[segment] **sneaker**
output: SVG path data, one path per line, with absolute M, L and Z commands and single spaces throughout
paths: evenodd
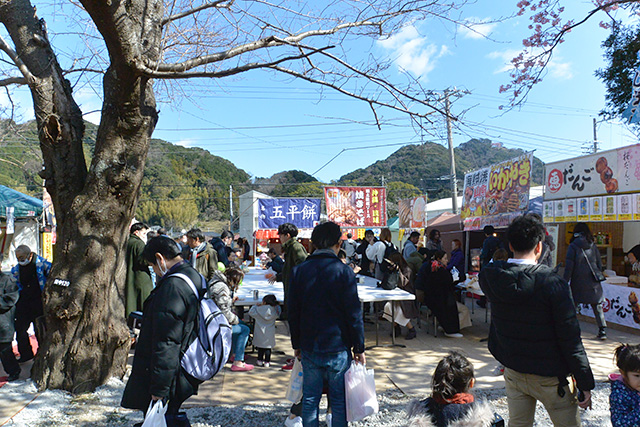
M 284 425 L 286 427 L 303 427 L 302 417 L 296 417 L 292 419 L 290 418 L 288 418 L 286 419 Z
M 416 327 L 409 329 L 405 337 L 405 340 L 410 340 L 416 338 L 417 334 L 415 328 Z
M 598 334 L 596 338 L 605 341 L 603 340 L 607 340 L 606 329 L 604 328 L 600 328 Z
M 450 333 L 444 333 L 445 336 L 451 338 L 463 338 L 463 335 L 460 333 L 454 333 L 448 334 Z
M 243 366 L 233 365 L 232 364 L 231 371 L 237 372 L 238 371 L 250 371 L 254 369 L 254 365 L 253 365 L 245 363 L 244 364 Z
M 280 368 L 283 370 L 288 371 L 293 369 L 294 363 L 294 359 L 287 359 L 287 361 L 285 365 Z
M 332 415 L 331 413 L 327 413 L 326 416 L 326 421 L 327 427 L 331 427 L 332 423 Z
M 264 362 L 263 366 L 268 368 L 269 366 L 270 368 L 270 362 Z
M 257 360 L 256 362 L 256 366 L 259 366 L 260 367 L 264 366 L 264 362 L 261 360 Z

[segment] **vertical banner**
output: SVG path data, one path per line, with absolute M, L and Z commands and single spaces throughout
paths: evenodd
M 43 232 L 42 235 L 42 256 L 46 259 L 52 262 L 53 260 L 53 233 L 49 232 Z
M 15 232 L 15 210 L 13 206 L 9 207 L 6 207 L 6 234 L 14 234 Z
M 554 208 L 554 202 L 550 201 L 552 202 L 544 202 L 543 205 L 543 221 L 546 223 L 551 223 L 555 221 Z
M 260 229 L 273 229 L 284 223 L 291 223 L 295 225 L 299 228 L 312 228 L 319 223 L 320 215 L 321 199 L 304 199 L 284 198 L 282 199 L 258 199 L 259 219 L 258 225 Z
M 427 223 L 426 216 L 426 206 L 427 202 L 425 196 L 415 197 L 416 198 L 402 199 L 398 203 L 399 228 L 404 229 L 408 229 L 425 228 Z
M 386 205 L 386 187 L 326 187 L 324 188 L 328 219 L 344 227 L 385 227 L 387 222 Z

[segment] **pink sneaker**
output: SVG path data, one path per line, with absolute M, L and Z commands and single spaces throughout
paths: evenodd
M 243 366 L 233 365 L 232 364 L 231 371 L 237 372 L 235 371 L 250 371 L 254 369 L 254 365 L 246 363 Z

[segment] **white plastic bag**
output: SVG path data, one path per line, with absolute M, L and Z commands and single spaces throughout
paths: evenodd
M 294 363 L 292 370 L 286 395 L 286 399 L 293 403 L 297 403 L 301 400 L 303 392 L 303 370 L 301 361 L 296 357 Z
M 167 405 L 163 405 L 162 400 L 158 400 L 154 402 L 151 401 L 144 420 L 142 427 L 167 427 L 165 416 L 167 409 Z
M 345 374 L 345 387 L 346 407 L 347 421 L 352 422 L 361 420 L 370 415 L 377 413 L 379 409 L 375 388 L 374 369 L 368 369 L 362 364 L 352 361 L 350 367 Z

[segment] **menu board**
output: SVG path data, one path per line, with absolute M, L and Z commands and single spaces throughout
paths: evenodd
M 636 220 L 640 220 L 640 194 L 633 194 L 632 196 L 633 206 L 632 211 L 633 209 L 633 219 Z
M 543 202 L 543 220 L 545 223 L 549 223 L 554 222 L 554 203 L 555 202 L 552 201 L 548 202 Z
M 576 199 L 569 199 L 565 200 L 565 206 L 564 221 L 567 222 L 572 222 L 576 221 L 577 215 L 576 203 Z
M 616 196 L 603 196 L 604 213 L 603 217 L 604 221 L 617 221 L 617 209 Z
M 507 226 L 514 218 L 528 210 L 532 162 L 533 156 L 531 152 L 512 159 L 469 173 L 465 175 L 461 216 L 464 221 L 464 230 L 473 230 L 482 228 L 486 225 L 492 225 L 500 227 Z
M 618 201 L 618 221 L 628 221 L 633 219 L 633 212 L 632 210 L 633 206 L 632 199 L 632 195 L 627 194 L 623 195 L 619 195 L 617 199 Z
M 565 202 L 564 200 L 554 201 L 555 205 L 554 207 L 555 215 L 555 221 L 558 222 L 564 222 L 565 220 L 564 208 Z
M 329 220 L 334 222 L 343 227 L 385 227 L 387 219 L 386 214 L 386 187 L 324 187 L 327 213 Z
M 583 222 L 588 221 L 589 221 L 589 199 L 587 198 L 578 198 L 577 201 L 577 221 Z
M 590 221 L 602 221 L 603 217 L 602 201 L 602 197 L 593 197 L 589 199 L 590 210 L 589 211 L 589 217 Z

